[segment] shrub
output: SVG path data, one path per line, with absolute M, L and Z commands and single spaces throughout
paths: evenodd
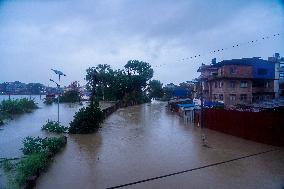
M 44 99 L 43 103 L 47 105 L 51 105 L 54 101 L 54 99 L 51 99 L 48 98 Z
M 2 113 L 3 114 L 13 115 L 16 114 L 20 114 L 24 113 L 31 112 L 31 110 L 38 108 L 38 107 L 34 101 L 35 100 L 30 100 L 26 98 L 22 98 L 24 99 L 8 100 L 3 100 L 0 104 L 0 110 Z
M 24 145 L 24 149 L 23 147 L 22 150 L 25 156 L 19 159 L 18 158 L 10 159 L 4 159 L 0 161 L 0 165 L 4 170 L 8 177 L 8 188 L 23 188 L 23 186 L 29 177 L 34 176 L 39 176 L 42 171 L 46 170 L 51 160 L 52 156 L 65 146 L 66 142 L 66 137 L 60 137 L 43 138 L 35 137 L 28 137 L 23 140 Z M 17 162 L 11 162 L 15 160 Z
M 49 121 L 48 119 L 47 123 L 42 126 L 42 130 L 45 130 L 50 132 L 61 133 L 65 133 L 68 129 L 68 127 L 64 127 L 64 126 L 59 124 L 58 122 L 54 121 Z
M 14 164 L 8 159 L 2 159 L 4 160 L 0 161 L 0 167 L 2 167 L 5 172 L 7 172 L 13 169 L 14 168 Z
M 67 92 L 63 93 L 63 95 L 59 97 L 59 101 L 62 102 L 71 102 L 71 103 L 75 102 L 79 102 L 81 98 L 80 95 L 79 91 L 71 90 L 69 91 L 65 91 Z
M 17 164 L 16 169 L 15 181 L 19 187 L 23 185 L 29 177 L 33 176 L 34 175 L 39 175 L 39 173 L 47 169 L 47 168 L 49 164 L 49 160 L 47 152 L 39 152 L 41 153 L 32 154 L 23 159 Z
M 24 147 L 21 149 L 25 155 L 33 154 L 36 153 L 40 153 L 45 152 L 54 154 L 58 152 L 66 143 L 65 137 L 53 137 L 49 138 L 32 137 L 28 137 L 23 140 Z
M 69 132 L 73 134 L 85 134 L 94 132 L 98 129 L 100 124 L 103 120 L 103 114 L 99 107 L 98 102 L 94 102 L 96 103 L 91 103 L 89 106 L 81 108 L 78 112 L 77 111 L 74 117 L 74 120 L 70 123 Z

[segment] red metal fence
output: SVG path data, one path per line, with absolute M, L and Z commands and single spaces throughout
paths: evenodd
M 204 114 L 203 118 L 205 127 L 242 138 L 272 145 L 280 146 L 284 146 L 284 117 L 283 113 L 269 112 L 244 112 L 231 110 L 215 109 L 204 109 Z

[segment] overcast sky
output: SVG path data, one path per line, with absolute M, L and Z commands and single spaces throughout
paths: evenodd
M 198 76 L 197 69 L 202 63 L 209 63 L 215 56 L 219 60 L 246 57 L 261 57 L 265 59 L 277 52 L 284 56 L 284 2 L 275 0 L 201 0 L 88 0 L 58 0 L 34 1 L 16 0 L 6 1 L 0 0 L 0 82 L 18 80 L 24 82 L 40 82 L 50 86 L 49 79 L 55 77 L 49 69 L 53 68 L 61 70 L 68 75 L 63 80 L 64 85 L 76 80 L 84 84 L 85 71 L 88 67 L 100 64 L 109 64 L 114 68 L 122 68 L 128 60 L 133 59 L 143 60 L 154 66 L 154 78 L 160 80 L 165 84 L 171 82 L 177 83 L 193 79 Z M 231 48 L 232 45 L 262 38 L 264 36 L 272 36 L 277 33 L 281 35 L 265 40 L 261 40 L 256 43 L 241 45 L 237 48 Z M 230 47 L 221 53 L 209 53 L 209 51 L 220 49 Z M 201 56 L 193 60 L 185 58 L 201 54 Z

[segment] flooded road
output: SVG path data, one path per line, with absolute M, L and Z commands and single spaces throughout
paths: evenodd
M 284 150 L 274 147 L 253 142 L 209 130 L 202 131 L 207 135 L 210 148 L 202 147 L 201 136 L 201 129 L 193 125 L 184 124 L 178 116 L 166 110 L 165 103 L 153 102 L 154 103 L 120 109 L 107 118 L 98 133 L 83 135 L 69 135 L 66 148 L 56 156 L 48 171 L 40 177 L 37 183 L 37 189 L 50 189 L 54 188 L 67 189 L 87 189 L 112 187 L 182 171 L 229 160 L 269 150 L 277 149 L 277 151 L 254 156 L 218 166 L 214 166 L 161 179 L 157 179 L 128 186 L 128 188 L 192 188 L 228 188 L 279 188 L 283 186 L 284 172 Z

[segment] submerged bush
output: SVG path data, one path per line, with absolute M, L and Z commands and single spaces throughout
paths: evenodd
M 18 163 L 16 167 L 16 171 L 15 180 L 18 186 L 19 187 L 23 185 L 29 177 L 36 175 L 39 175 L 42 171 L 46 170 L 49 164 L 48 152 L 41 152 L 39 153 L 32 154 L 23 159 Z
M 24 99 L 8 100 L 3 100 L 0 104 L 0 111 L 4 113 L 6 113 L 10 115 L 20 114 L 24 113 L 31 112 L 31 110 L 38 108 L 34 100 L 30 100 L 26 98 L 22 98 Z
M 70 103 L 78 102 L 82 99 L 81 98 L 79 91 L 71 90 L 69 91 L 67 91 L 62 94 L 63 95 L 59 97 L 59 101 L 62 102 L 72 102 Z
M 0 161 L 0 165 L 4 170 L 8 177 L 8 184 L 7 188 L 12 188 L 14 189 L 19 188 L 23 188 L 26 182 L 30 177 L 34 176 L 38 177 L 41 173 L 47 169 L 52 157 L 55 153 L 59 152 L 59 150 L 65 146 L 66 142 L 66 137 L 60 137 L 43 138 L 37 137 L 29 137 L 25 138 L 23 142 L 24 146 L 22 150 L 25 156 L 21 158 L 16 160 L 16 161 L 12 159 L 8 160 L 9 159 L 4 159 Z
M 42 126 L 42 130 L 45 130 L 50 132 L 61 133 L 65 133 L 68 129 L 68 127 L 64 127 L 64 126 L 59 124 L 58 122 L 54 121 L 52 121 L 48 120 L 47 123 Z
M 0 162 L 0 167 L 2 167 L 5 172 L 7 172 L 13 169 L 14 168 L 14 164 L 8 159 L 2 159 Z
M 70 123 L 69 132 L 73 134 L 85 134 L 95 132 L 99 127 L 100 123 L 102 123 L 104 116 L 103 118 L 103 114 L 100 108 L 99 107 L 98 102 L 93 102 L 95 103 L 91 103 L 89 106 L 81 108 L 78 112 L 77 111 L 74 117 L 74 120 Z
M 43 102 L 43 103 L 47 105 L 51 105 L 54 101 L 54 99 L 49 98 L 45 98 Z
M 45 152 L 54 154 L 58 152 L 66 143 L 65 137 L 61 136 L 63 137 L 53 137 L 47 138 L 33 137 L 29 137 L 25 138 L 23 142 L 24 146 L 21 150 L 26 155 L 37 153 Z

